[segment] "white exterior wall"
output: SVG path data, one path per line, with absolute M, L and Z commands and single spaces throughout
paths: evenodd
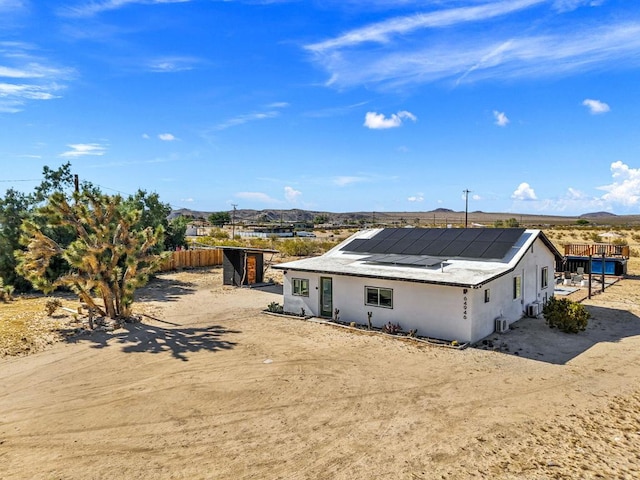
M 303 307 L 307 315 L 318 316 L 320 315 L 319 281 L 320 275 L 315 273 L 289 271 L 284 274 L 283 281 L 284 305 L 284 310 L 289 313 L 300 314 Z M 292 278 L 309 279 L 309 297 L 297 296 L 292 294 Z
M 464 299 L 463 288 L 442 286 L 430 284 L 334 275 L 321 275 L 333 279 L 333 307 L 339 309 L 340 321 L 367 325 L 367 312 L 372 312 L 372 326 L 381 327 L 389 322 L 399 323 L 404 331 L 416 329 L 419 335 L 442 339 L 466 342 L 471 340 L 471 318 L 469 314 L 464 318 Z M 321 274 L 289 271 L 284 276 L 284 311 L 299 314 L 303 307 L 307 313 L 319 317 L 319 281 Z M 393 289 L 393 309 L 365 304 L 365 286 Z M 296 296 L 292 295 L 291 282 L 293 278 L 309 278 L 309 297 Z
M 372 325 L 381 327 L 388 322 L 399 323 L 404 331 L 416 329 L 419 335 L 462 342 L 475 342 L 494 332 L 496 317 L 503 316 L 512 324 L 524 315 L 527 304 L 537 301 L 543 302 L 553 295 L 554 283 L 554 256 L 538 238 L 514 270 L 477 289 L 423 283 L 301 272 L 290 270 L 284 274 L 284 310 L 298 315 L 303 307 L 308 315 L 319 316 L 320 305 L 319 286 L 320 277 L 330 277 L 333 281 L 333 307 L 339 309 L 340 321 L 367 324 L 367 312 L 372 311 Z M 365 304 L 365 286 L 393 289 L 393 309 Z M 291 282 L 293 278 L 309 279 L 309 297 L 292 295 Z M 513 300 L 513 280 L 516 275 L 522 275 L 522 296 Z M 545 289 L 541 288 L 541 270 L 545 265 L 548 270 L 548 283 Z M 484 290 L 490 288 L 490 301 L 485 303 Z
M 472 309 L 474 319 L 472 337 L 476 341 L 489 335 L 495 330 L 495 318 L 502 316 L 507 319 L 510 324 L 520 319 L 526 312 L 527 305 L 537 301 L 543 303 L 553 296 L 554 288 L 554 256 L 540 239 L 536 239 L 532 247 L 513 271 L 497 279 L 474 291 Z M 513 278 L 518 275 L 522 277 L 522 294 L 520 298 L 513 300 Z M 548 276 L 547 288 L 541 288 L 541 275 L 543 266 L 547 266 Z M 490 288 L 490 303 L 484 303 L 484 292 L 486 288 Z

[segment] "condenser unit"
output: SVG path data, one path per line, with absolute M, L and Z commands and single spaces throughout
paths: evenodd
M 495 319 L 495 331 L 498 333 L 502 333 L 507 331 L 509 327 L 508 323 L 506 318 L 502 317 L 499 317 Z
M 537 317 L 541 312 L 541 306 L 539 302 L 534 302 L 528 305 L 527 306 L 526 313 L 528 317 Z

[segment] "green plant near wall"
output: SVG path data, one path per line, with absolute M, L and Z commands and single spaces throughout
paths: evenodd
M 566 298 L 562 298 L 552 297 L 543 308 L 543 313 L 546 323 L 552 328 L 558 328 L 560 331 L 568 333 L 577 333 L 586 329 L 590 315 L 584 305 L 570 300 Z

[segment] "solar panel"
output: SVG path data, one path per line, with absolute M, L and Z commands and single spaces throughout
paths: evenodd
M 487 249 L 491 244 L 491 242 L 485 241 L 476 241 L 468 244 L 467 246 L 459 256 L 469 258 L 482 258 L 482 255 Z
M 525 229 L 509 228 L 511 229 L 504 229 L 496 241 L 503 242 L 515 243 L 521 236 L 524 233 Z
M 345 251 L 358 252 L 367 251 L 364 249 L 360 249 L 360 247 L 365 247 L 367 242 L 370 240 L 366 239 L 355 239 L 350 242 L 341 248 L 340 250 Z
M 469 244 L 468 242 L 459 240 L 454 240 L 448 244 L 440 253 L 440 255 L 450 257 L 456 257 L 461 256 L 462 253 L 466 248 Z
M 473 229 L 464 229 L 461 234 L 458 238 L 458 240 L 463 240 L 469 242 L 474 240 L 482 234 L 482 229 L 475 228 Z
M 425 246 L 419 254 L 425 255 L 429 255 L 436 256 L 440 255 L 440 253 L 450 242 L 449 240 L 443 239 L 438 238 L 427 244 Z
M 476 229 L 442 229 L 438 228 L 424 229 L 391 228 L 382 230 L 370 239 L 355 239 L 340 249 L 349 252 L 409 256 L 435 256 L 489 259 L 503 258 L 514 245 L 523 233 L 525 229 L 494 229 L 490 228 Z M 402 261 L 409 262 L 410 258 Z
M 513 245 L 513 243 L 507 242 L 493 242 L 483 253 L 481 258 L 489 259 L 487 258 L 495 259 L 499 259 L 503 258 Z

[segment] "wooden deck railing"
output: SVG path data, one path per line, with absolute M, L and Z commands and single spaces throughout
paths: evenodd
M 222 265 L 223 261 L 223 252 L 219 249 L 199 249 L 195 250 L 191 250 L 173 251 L 169 257 L 162 265 L 159 271 L 163 272 L 168 271 L 176 270 L 184 268 L 191 268 L 211 266 Z
M 616 257 L 629 258 L 630 254 L 629 246 L 625 245 L 617 245 L 596 243 L 598 244 L 570 244 L 564 245 L 564 252 L 565 256 L 571 255 L 572 256 L 602 256 L 604 252 L 605 257 Z

